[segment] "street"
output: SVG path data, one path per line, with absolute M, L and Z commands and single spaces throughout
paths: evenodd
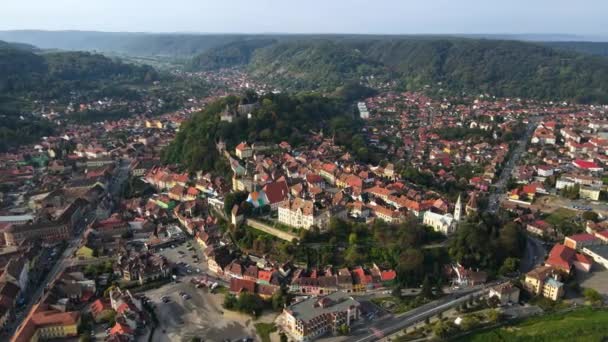
M 17 314 L 13 324 L 8 324 L 6 328 L 7 336 L 12 336 L 18 328 L 23 322 L 23 320 L 34 306 L 40 301 L 48 288 L 50 288 L 59 275 L 68 267 L 77 264 L 77 260 L 73 258 L 75 251 L 79 248 L 86 226 L 95 219 L 94 209 L 91 211 L 85 212 L 73 228 L 73 237 L 67 241 L 67 246 L 59 258 L 55 263 L 25 304 L 24 309 Z M 128 176 L 128 170 L 129 164 L 127 160 L 121 160 L 119 163 L 119 171 L 117 176 L 113 178 L 109 186 L 109 193 L 115 198 L 119 197 L 121 188 Z
M 505 193 L 505 188 L 508 181 L 511 176 L 513 169 L 517 164 L 521 156 L 525 152 L 525 148 L 540 119 L 539 116 L 531 119 L 526 128 L 525 132 L 518 141 L 516 147 L 512 152 L 509 159 L 505 163 L 498 180 L 494 184 L 490 193 L 487 211 L 493 213 L 494 213 L 499 209 L 500 199 Z
M 456 306 L 468 300 L 472 297 L 477 297 L 483 295 L 490 286 L 496 285 L 496 283 L 492 283 L 480 286 L 464 289 L 440 299 L 426 304 L 402 314 L 387 316 L 387 318 L 378 320 L 369 325 L 366 325 L 352 331 L 347 341 L 366 342 L 379 340 L 404 329 L 419 322 L 424 321 L 427 317 L 431 317 Z

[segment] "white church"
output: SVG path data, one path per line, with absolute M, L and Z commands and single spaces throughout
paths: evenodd
M 461 198 L 459 194 L 455 207 L 453 215 L 448 213 L 443 215 L 429 211 L 425 212 L 423 219 L 423 224 L 432 227 L 436 231 L 440 232 L 446 235 L 450 235 L 455 231 L 457 224 L 462 218 L 462 207 Z

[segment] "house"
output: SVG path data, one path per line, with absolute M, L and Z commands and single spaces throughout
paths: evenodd
M 562 297 L 565 293 L 564 284 L 558 280 L 561 278 L 554 268 L 550 266 L 539 266 L 526 274 L 524 282 L 524 287 L 530 292 L 535 295 L 539 295 L 552 300 L 555 301 Z
M 551 236 L 555 234 L 555 230 L 554 229 L 550 224 L 543 220 L 536 220 L 532 222 L 531 222 L 526 225 L 526 230 L 531 233 L 540 236 Z
M 283 313 L 284 319 L 284 329 L 294 341 L 311 341 L 328 333 L 337 334 L 339 327 L 343 325 L 350 326 L 360 317 L 361 304 L 343 292 L 336 292 L 326 296 L 317 298 L 313 297 L 292 305 L 284 309 Z
M 242 142 L 236 146 L 235 151 L 236 156 L 240 159 L 252 158 L 253 154 L 253 148 L 250 146 L 245 142 Z
M 91 304 L 90 309 L 93 319 L 97 322 L 101 322 L 101 320 L 108 316 L 114 311 L 109 300 L 101 298 L 96 300 Z
M 572 162 L 573 165 L 578 168 L 581 169 L 593 172 L 602 172 L 603 168 L 592 161 L 589 161 L 578 159 Z
M 587 246 L 597 245 L 602 244 L 602 240 L 592 234 L 586 233 L 582 233 L 580 234 L 576 234 L 571 236 L 565 237 L 564 241 L 564 245 L 572 249 L 576 250 L 580 250 Z
M 573 265 L 578 271 L 589 272 L 592 265 L 592 260 L 588 257 L 582 254 L 578 253 L 574 249 L 562 244 L 555 244 L 551 251 L 544 265 L 550 266 L 557 270 L 561 271 L 567 274 L 571 273 Z
M 519 298 L 520 292 L 519 288 L 508 282 L 506 283 L 500 284 L 491 288 L 488 295 L 488 298 L 495 297 L 499 299 L 500 305 L 505 305 L 509 303 L 519 303 Z

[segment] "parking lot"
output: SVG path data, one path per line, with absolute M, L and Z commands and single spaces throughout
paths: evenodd
M 211 294 L 207 288 L 198 289 L 190 282 L 181 281 L 166 285 L 158 289 L 146 291 L 145 295 L 150 299 L 154 306 L 156 314 L 160 324 L 153 336 L 152 341 L 162 342 L 171 341 L 189 341 L 194 337 L 202 338 L 206 341 L 218 341 L 233 340 L 256 336 L 254 323 L 249 316 L 222 310 L 222 305 L 224 296 L 220 294 Z M 166 296 L 165 302 L 161 299 Z
M 207 272 L 207 263 L 201 248 L 194 240 L 190 239 L 180 244 L 174 244 L 156 252 L 166 257 L 168 261 L 177 265 L 179 270 L 179 275 L 183 277 L 193 276 Z

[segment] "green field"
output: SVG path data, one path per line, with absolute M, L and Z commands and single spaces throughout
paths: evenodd
M 457 341 L 476 341 L 480 342 L 497 341 L 583 341 L 587 342 L 598 341 L 603 341 L 608 335 L 608 310 L 597 310 L 585 308 L 570 312 L 555 314 L 529 319 L 517 324 L 493 329 L 476 333 L 462 337 Z

